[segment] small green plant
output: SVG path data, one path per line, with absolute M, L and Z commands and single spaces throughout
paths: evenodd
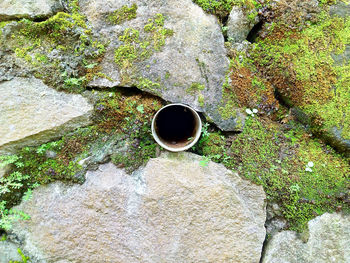
M 13 171 L 13 172 L 0 178 L 0 198 L 7 194 L 15 191 L 24 187 L 24 183 L 29 177 L 29 175 L 23 174 L 18 171 Z M 13 222 L 20 220 L 25 220 L 30 218 L 29 216 L 21 211 L 13 209 L 9 209 L 5 200 L 0 201 L 0 228 L 7 230 L 11 229 Z M 2 167 L 14 165 L 17 168 L 23 168 L 24 164 L 20 156 L 14 155 L 10 155 L 8 156 L 0 156 L 0 168 Z
M 210 158 L 206 156 L 203 156 L 199 163 L 200 166 L 203 167 L 207 167 L 210 161 Z
M 23 253 L 19 247 L 17 250 L 18 253 L 21 257 L 21 261 L 9 261 L 9 263 L 27 263 L 30 258 Z
M 144 112 L 144 107 L 141 103 L 140 105 L 138 105 L 136 109 L 141 113 L 143 114 Z
M 5 230 L 7 231 L 11 229 L 13 223 L 19 220 L 26 220 L 30 219 L 30 216 L 23 212 L 18 210 L 12 209 L 8 209 L 6 208 L 7 202 L 5 201 L 1 201 L 0 204 L 0 217 L 1 215 L 0 222 L 0 228 Z

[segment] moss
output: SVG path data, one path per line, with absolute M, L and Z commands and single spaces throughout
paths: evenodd
M 156 152 L 157 144 L 155 143 L 149 128 L 149 123 L 146 122 L 130 139 L 131 142 L 127 152 L 114 154 L 111 157 L 112 162 L 119 167 L 124 167 L 130 173 L 132 172 L 141 166 L 146 164 L 149 159 L 156 157 Z
M 112 155 L 112 162 L 119 167 L 125 167 L 129 173 L 131 172 L 147 162 L 150 158 L 155 157 L 157 145 L 153 139 L 150 127 L 152 119 L 155 113 L 162 107 L 162 103 L 159 99 L 149 95 L 142 96 L 140 94 L 127 97 L 120 92 L 117 91 L 112 93 L 108 92 L 105 92 L 101 99 L 96 105 L 97 117 L 96 115 L 97 125 L 99 132 L 110 135 L 115 134 L 124 134 L 124 140 L 127 141 L 127 146 L 125 151 L 121 151 Z
M 264 112 L 268 114 L 271 114 L 278 110 L 279 104 L 275 97 L 274 89 L 271 84 L 262 78 L 252 63 L 248 58 L 246 54 L 240 54 L 240 56 L 244 61 L 240 62 L 237 60 L 231 60 L 230 69 L 230 77 L 231 81 L 230 85 L 224 86 L 224 97 L 231 97 L 240 108 L 254 108 L 259 109 L 260 112 Z
M 208 133 L 210 134 L 200 141 L 200 146 L 202 149 L 202 154 L 206 156 L 213 156 L 220 155 L 220 156 L 224 155 L 225 149 L 224 150 L 225 142 L 225 137 L 219 133 Z
M 242 133 L 226 137 L 217 132 L 209 132 L 206 128 L 196 148 L 197 154 L 202 154 L 208 159 L 222 163 L 227 167 L 236 171 L 242 176 L 254 182 L 263 186 L 269 202 L 275 202 L 279 204 L 283 215 L 287 220 L 289 229 L 303 231 L 307 226 L 309 220 L 326 212 L 332 212 L 341 210 L 346 213 L 350 212 L 349 192 L 350 186 L 350 166 L 349 162 L 330 148 L 312 138 L 297 124 L 290 120 L 289 125 L 295 128 L 287 131 L 281 125 L 266 118 L 261 119 L 249 117 Z M 313 162 L 312 171 L 306 171 L 308 162 Z
M 231 146 L 227 149 L 227 141 L 221 140 L 217 135 L 213 135 L 212 143 L 203 143 L 203 150 L 208 155 L 220 155 L 215 160 L 222 162 L 228 167 L 239 171 L 240 175 L 263 186 L 269 201 L 279 203 L 284 216 L 288 221 L 290 229 L 301 231 L 306 227 L 309 220 L 326 212 L 333 212 L 340 208 L 345 212 L 350 211 L 350 203 L 338 196 L 345 196 L 350 186 L 349 176 L 350 172 L 350 164 L 330 148 L 311 138 L 297 125 L 294 130 L 285 133 L 281 126 L 266 119 L 251 118 L 247 120 L 243 133 L 233 137 Z M 311 160 L 314 164 L 311 172 L 305 170 L 306 166 Z
M 150 91 L 154 94 L 157 94 L 159 91 L 160 87 L 161 87 L 159 83 L 155 82 L 153 82 L 150 80 L 146 78 L 142 78 L 142 77 L 138 79 L 138 82 L 136 86 L 141 90 Z
M 148 23 L 144 27 L 142 32 L 132 28 L 126 28 L 123 33 L 119 36 L 119 40 L 124 43 L 115 50 L 114 59 L 115 63 L 118 65 L 122 78 L 122 83 L 125 84 L 137 81 L 138 83 L 142 82 L 143 77 L 138 75 L 135 65 L 136 63 L 144 61 L 152 56 L 155 52 L 159 52 L 165 44 L 165 39 L 173 35 L 173 30 L 164 27 L 165 17 L 161 14 L 156 14 L 153 18 L 148 20 Z M 151 91 L 155 91 L 154 84 Z
M 262 8 L 262 3 L 261 5 L 260 1 L 254 0 L 220 0 L 216 1 L 204 0 L 192 0 L 193 2 L 197 4 L 205 11 L 209 13 L 217 15 L 223 22 L 224 18 L 228 16 L 233 6 L 238 6 L 244 8 L 247 13 L 248 13 L 248 17 L 254 19 L 258 12 L 254 9 Z M 265 1 L 265 5 L 266 3 L 270 1 Z
M 333 54 L 341 54 L 350 43 L 350 19 L 346 18 L 330 17 L 325 10 L 318 17 L 317 23 L 304 26 L 302 31 L 288 31 L 283 23 L 276 24 L 269 30 L 270 34 L 264 39 L 259 40 L 255 48 L 251 53 L 257 67 L 263 74 L 271 79 L 273 84 L 289 104 L 300 108 L 311 117 L 314 128 L 319 131 L 326 130 L 336 127 L 342 131 L 342 136 L 346 139 L 350 139 L 350 110 L 349 99 L 350 95 L 349 84 L 349 64 L 345 63 L 341 65 L 335 64 Z
M 204 107 L 205 103 L 204 96 L 201 94 L 199 94 L 198 98 L 198 102 L 201 107 Z
M 0 45 L 2 42 L 2 40 L 1 40 L 3 32 L 2 33 L 2 29 L 10 22 L 6 21 L 4 22 L 0 22 Z
M 202 84 L 197 82 L 193 82 L 190 87 L 186 89 L 186 92 L 189 94 L 194 95 L 199 92 L 204 90 L 205 88 L 206 87 Z
M 228 72 L 225 77 L 225 81 L 222 88 L 222 102 L 220 103 L 223 105 L 219 107 L 219 112 L 221 116 L 224 120 L 237 117 L 237 109 L 239 106 L 237 102 L 237 98 L 235 93 L 230 91 L 229 78 L 229 72 Z
M 145 122 L 150 122 L 154 114 L 162 107 L 162 103 L 159 99 L 149 95 L 147 96 L 143 96 L 139 94 L 126 97 L 121 91 L 116 90 L 113 92 L 105 92 L 99 93 L 101 97 L 95 105 L 97 127 L 100 132 L 111 134 L 116 133 L 132 133 L 132 128 L 139 129 L 139 125 Z
M 137 5 L 135 4 L 134 4 L 129 7 L 125 5 L 113 12 L 112 14 L 108 15 L 107 19 L 112 23 L 115 24 L 121 24 L 126 21 L 129 21 L 136 18 L 137 9 Z
M 6 39 L 5 45 L 16 54 L 19 58 L 23 58 L 28 67 L 34 71 L 35 76 L 43 79 L 46 84 L 58 89 L 65 89 L 69 91 L 76 92 L 82 91 L 87 83 L 86 81 L 81 82 L 79 86 L 72 86 L 66 85 L 65 79 L 82 79 L 87 72 L 85 66 L 96 63 L 105 50 L 104 45 L 93 38 L 92 33 L 85 21 L 85 17 L 79 13 L 79 7 L 76 1 L 71 1 L 69 7 L 70 13 L 60 12 L 46 20 L 41 22 L 35 22 L 25 19 L 20 20 L 17 27 L 13 31 L 12 35 Z M 67 57 L 73 58 L 74 63 L 78 64 L 76 70 L 67 72 L 67 64 L 72 63 L 67 61 Z M 51 57 L 52 52 L 59 53 Z

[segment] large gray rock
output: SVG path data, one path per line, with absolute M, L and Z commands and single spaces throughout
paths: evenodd
M 22 262 L 21 257 L 17 250 L 18 248 L 19 247 L 15 244 L 11 242 L 5 241 L 0 241 L 0 263 L 9 263 L 10 260 L 15 261 Z
M 32 216 L 29 221 L 18 222 L 14 225 L 11 236 L 16 236 L 22 242 L 24 251 L 30 255 L 33 262 L 117 262 L 121 263 L 194 262 L 232 262 L 246 263 L 259 262 L 262 246 L 265 236 L 265 195 L 262 188 L 242 179 L 221 165 L 211 162 L 205 165 L 200 165 L 201 157 L 190 153 L 165 154 L 155 159 L 151 159 L 146 166 L 130 175 L 110 163 L 101 165 L 98 170 L 86 173 L 86 182 L 82 185 L 67 186 L 61 183 L 56 183 L 34 190 L 32 199 L 21 204 L 18 208 Z
M 255 25 L 259 22 L 259 18 L 257 17 L 253 20 L 249 20 L 248 16 L 245 14 L 241 7 L 237 6 L 233 7 L 230 13 L 227 23 L 227 32 L 228 40 L 233 43 L 239 43 L 245 41 L 247 38 L 249 33 Z
M 222 109 L 225 105 L 222 95 L 222 88 L 229 65 L 224 44 L 224 38 L 219 25 L 215 17 L 207 14 L 190 0 L 141 0 L 137 1 L 115 0 L 80 0 L 81 9 L 92 25 L 95 33 L 99 38 L 110 42 L 101 65 L 106 78 L 97 78 L 88 85 L 95 87 L 109 87 L 118 86 L 131 87 L 136 86 L 141 89 L 159 96 L 168 101 L 185 103 L 199 111 L 204 112 L 223 130 L 240 130 L 244 123 L 244 114 L 234 107 L 230 107 L 231 114 L 223 116 Z M 165 45 L 158 50 L 151 49 L 152 56 L 142 57 L 141 52 L 137 52 L 136 57 L 128 68 L 124 68 L 115 62 L 115 51 L 126 43 L 118 39 L 128 27 L 139 31 L 139 40 L 144 43 L 153 38 L 154 34 L 145 31 L 144 26 L 149 23 L 149 19 L 153 19 L 157 14 L 162 14 L 164 18 L 164 27 L 173 31 L 173 35 L 165 37 Z M 120 10 L 123 6 L 131 7 L 133 3 L 137 4 L 137 11 L 135 19 L 128 20 L 116 25 L 107 21 L 107 17 L 116 10 Z M 141 44 L 134 41 L 132 45 L 138 46 Z
M 267 246 L 265 255 L 262 263 L 316 263 L 329 263 L 333 262 L 338 263 L 350 263 L 350 217 L 339 214 L 329 214 L 327 213 L 314 219 L 309 222 L 309 237 L 307 242 L 305 244 L 294 231 L 284 231 L 279 233 L 272 237 Z
M 0 0 L 0 21 L 15 19 L 26 18 L 34 19 L 35 18 L 42 18 L 47 17 L 53 14 L 58 11 L 63 9 L 63 7 L 60 0 Z
M 67 132 L 76 128 L 90 124 L 90 118 L 93 108 L 83 96 L 79 95 L 74 95 L 56 91 L 48 87 L 40 80 L 33 78 L 16 78 L 12 80 L 0 83 L 0 153 L 9 152 L 25 145 L 37 145 L 48 141 L 62 135 Z

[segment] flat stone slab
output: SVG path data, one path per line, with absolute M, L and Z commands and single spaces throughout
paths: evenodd
M 266 248 L 266 253 L 264 257 L 263 263 L 278 263 L 282 262 L 297 263 L 346 263 L 350 262 L 350 216 L 343 216 L 340 214 L 331 214 L 327 213 L 310 221 L 308 225 L 309 227 L 308 240 L 301 240 L 298 235 L 298 234 L 292 231 L 283 231 L 272 237 Z
M 32 199 L 21 204 L 17 209 L 23 210 L 31 216 L 31 220 L 15 223 L 11 236 L 15 235 L 22 242 L 24 251 L 28 254 L 33 262 L 110 262 L 129 263 L 227 262 L 246 263 L 259 262 L 262 247 L 265 236 L 265 194 L 261 186 L 257 186 L 241 178 L 221 165 L 211 162 L 201 166 L 201 157 L 190 153 L 179 153 L 175 154 L 164 154 L 158 158 L 150 160 L 146 166 L 130 175 L 110 163 L 102 165 L 95 171 L 87 172 L 86 181 L 83 185 L 68 186 L 61 183 L 56 183 L 34 189 Z
M 52 140 L 75 128 L 88 125 L 90 122 L 90 118 L 93 108 L 83 96 L 79 95 L 68 94 L 54 90 L 45 85 L 42 81 L 35 78 L 14 78 L 13 80 L 0 83 L 0 153 L 13 150 L 28 145 L 37 145 Z
M 52 15 L 58 11 L 62 10 L 63 8 L 61 1 L 57 0 L 1 0 L 0 5 L 0 21 L 16 19 L 25 18 L 32 18 L 30 19 L 39 18 L 44 18 Z

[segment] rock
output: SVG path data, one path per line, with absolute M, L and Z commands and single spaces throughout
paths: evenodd
M 8 166 L 4 166 L 6 167 L 0 167 L 0 178 L 2 178 L 8 171 Z
M 337 3 L 333 5 L 330 6 L 330 14 L 333 16 L 337 15 L 337 16 L 345 18 L 349 16 L 350 14 L 350 7 L 349 3 L 348 3 L 341 1 L 337 1 Z
M 278 263 L 282 262 L 297 263 L 331 263 L 329 262 L 343 263 L 350 262 L 350 249 L 349 245 L 350 239 L 350 217 L 337 214 L 329 214 L 327 213 L 314 219 L 309 222 L 309 237 L 306 243 L 299 239 L 297 233 L 290 231 L 284 231 L 279 233 L 272 237 L 267 246 L 263 261 L 263 263 Z
M 49 16 L 63 9 L 63 5 L 62 7 L 61 1 L 57 0 L 2 0 L 0 4 L 0 21 L 17 19 L 26 18 L 33 19 L 40 18 L 44 18 Z
M 230 42 L 235 43 L 239 43 L 245 41 L 247 38 L 249 33 L 255 25 L 259 22 L 259 18 L 257 16 L 253 22 L 249 20 L 247 15 L 245 15 L 241 7 L 236 6 L 234 7 L 233 7 L 230 13 L 227 24 L 227 35 Z
M 93 108 L 83 96 L 79 95 L 74 95 L 56 91 L 48 87 L 40 80 L 33 78 L 14 78 L 13 80 L 0 83 L 0 121 L 1 125 L 0 134 L 0 153 L 9 152 L 26 145 L 37 145 L 61 136 L 67 132 L 90 123 L 90 116 Z
M 201 157 L 187 152 L 175 154 L 163 154 L 160 158 L 151 159 L 146 166 L 130 175 L 110 163 L 101 165 L 98 170 L 87 172 L 86 181 L 83 185 L 67 186 L 59 182 L 34 189 L 32 199 L 21 204 L 17 209 L 23 210 L 31 216 L 30 220 L 15 223 L 11 236 L 17 236 L 23 245 L 23 249 L 31 258 L 32 262 L 112 262 L 129 263 L 140 262 L 145 263 L 170 262 L 259 262 L 262 246 L 265 236 L 265 195 L 261 186 L 257 186 L 241 178 L 221 165 L 211 162 L 204 166 L 200 165 Z
M 18 248 L 14 243 L 7 241 L 0 241 L 0 263 L 8 263 L 12 260 L 13 261 L 22 262 L 21 256 L 20 255 L 17 250 Z
M 129 87 L 137 87 L 142 90 L 155 94 L 170 102 L 179 102 L 187 104 L 199 111 L 204 112 L 223 130 L 241 130 L 244 123 L 245 116 L 239 109 L 231 107 L 232 115 L 223 117 L 221 109 L 226 106 L 222 95 L 222 88 L 229 65 L 224 45 L 224 38 L 219 25 L 214 16 L 206 14 L 200 7 L 194 4 L 190 0 L 166 1 L 152 0 L 134 1 L 117 0 L 80 0 L 81 10 L 86 16 L 98 38 L 110 42 L 103 60 L 101 64 L 102 72 L 106 77 L 93 80 L 89 85 L 102 88 L 118 86 Z M 131 8 L 133 3 L 137 4 L 137 10 L 134 18 L 117 24 L 109 22 L 108 17 L 114 12 L 126 7 Z M 121 55 L 130 45 L 137 48 L 131 52 L 136 56 L 129 58 L 121 56 L 114 57 L 117 50 Z M 154 19 L 158 16 L 165 19 L 152 31 L 147 31 L 147 24 L 156 24 Z M 125 32 L 128 37 L 125 41 L 121 37 Z M 158 41 L 164 42 L 155 46 Z M 140 46 L 148 46 L 144 49 Z
M 265 225 L 267 234 L 270 235 L 272 235 L 286 228 L 287 226 L 287 221 L 283 218 L 279 217 L 275 217 L 271 219 L 266 221 Z

